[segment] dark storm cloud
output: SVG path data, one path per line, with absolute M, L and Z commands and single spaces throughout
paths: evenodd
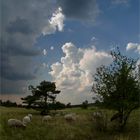
M 86 20 L 90 21 L 94 21 L 95 19 L 98 15 L 100 11 L 97 4 L 96 0 L 58 0 L 58 4 L 61 8 L 62 6 L 63 11 L 66 16 L 66 17 L 74 19 Z
M 7 57 L 6 55 L 2 54 L 1 59 L 0 67 L 1 71 L 1 78 L 2 78 L 15 81 L 16 80 L 31 80 L 35 78 L 35 75 L 32 73 L 28 72 L 27 68 L 26 67 L 23 69 L 17 68 L 21 65 L 18 64 L 14 64 L 14 66 L 11 62 L 11 57 Z M 21 64 L 23 63 L 23 59 L 20 59 L 19 57 L 19 62 L 21 62 Z M 24 67 L 24 64 L 23 65 Z
M 14 81 L 25 80 L 31 80 L 35 79 L 35 75 L 34 75 L 30 73 L 21 73 L 14 71 L 16 70 L 12 71 L 13 70 L 9 71 L 1 70 L 2 74 L 2 78 L 3 78 Z
M 7 28 L 6 29 L 7 32 L 12 33 L 17 33 L 28 34 L 33 33 L 33 30 L 31 26 L 26 19 L 22 19 L 18 17 L 15 21 L 10 22 Z
M 12 57 L 12 55 L 17 56 L 19 55 L 24 56 L 36 56 L 42 53 L 38 50 L 40 49 L 34 49 L 30 47 L 22 46 L 25 44 L 21 44 L 17 43 L 15 39 L 9 38 L 6 43 L 3 39 L 1 42 L 1 53 L 6 54 L 9 56 L 11 55 Z
M 7 55 L 2 54 L 1 57 L 0 69 L 1 71 L 1 78 L 2 78 L 15 81 L 15 80 L 19 81 L 17 80 L 31 80 L 35 78 L 35 77 L 34 73 L 30 73 L 26 68 L 22 69 L 24 68 L 19 69 L 21 68 L 17 68 L 20 66 L 21 67 L 20 65 L 16 63 L 13 65 L 11 62 L 11 57 L 5 56 Z M 23 61 L 24 60 L 19 58 L 19 60 L 17 61 L 21 62 L 21 66 L 23 62 Z M 23 63 L 23 67 L 25 66 Z
M 15 81 L 16 80 L 31 80 L 35 78 L 35 76 L 28 71 L 28 70 L 30 66 L 28 64 L 32 57 L 36 56 L 40 54 L 40 51 L 38 50 L 32 50 L 34 49 L 30 47 L 28 48 L 21 45 L 25 45 L 23 44 L 19 44 L 13 39 L 8 39 L 7 42 L 2 39 L 1 40 L 1 45 L 0 43 L 1 53 L 0 51 L 1 61 L 0 65 L 1 73 L 1 77 L 6 79 Z M 23 68 L 25 69 L 21 68 L 27 65 L 27 67 L 25 67 Z M 25 63 L 25 57 L 27 61 Z M 21 67 L 21 63 L 22 65 L 22 67 Z
M 7 95 L 12 94 L 23 94 L 23 87 L 28 87 L 28 83 L 22 80 L 23 81 L 13 81 L 5 79 L 2 78 L 0 82 L 0 91 L 1 91 L 0 95 L 2 95 L 9 94 Z
M 41 50 L 35 46 L 36 40 L 41 34 L 44 27 L 47 26 L 49 16 L 54 12 L 55 8 L 53 8 L 52 1 L 50 0 L 29 0 L 25 1 L 13 0 L 5 0 L 1 2 L 2 12 L 0 15 L 1 17 L 2 22 L 0 22 L 0 32 L 1 30 L 0 39 L 0 70 L 1 68 L 0 75 L 0 79 L 1 84 L 0 89 L 1 94 L 6 94 L 10 93 L 19 94 L 23 92 L 22 89 L 23 87 L 27 87 L 27 83 L 29 80 L 33 80 L 37 78 L 39 76 L 34 73 L 34 65 L 36 64 L 37 58 L 41 54 Z

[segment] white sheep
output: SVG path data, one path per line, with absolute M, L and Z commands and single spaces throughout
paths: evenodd
M 102 131 L 106 130 L 107 126 L 107 118 L 106 114 L 100 111 L 97 111 L 93 113 L 93 118 L 92 118 L 94 122 L 94 125 L 95 129 L 100 130 L 98 131 Z
M 71 114 L 67 114 L 64 116 L 65 120 L 71 122 L 72 121 L 76 121 L 76 114 L 74 113 L 69 113 Z
M 21 121 L 17 119 L 9 119 L 8 121 L 8 125 L 11 127 L 20 127 L 25 128 L 26 126 L 26 124 L 25 124 Z
M 98 112 L 94 112 L 93 115 L 94 118 L 102 118 L 103 116 L 102 112 L 100 111 L 96 111 Z
M 58 114 L 55 115 L 55 117 L 60 117 L 62 115 L 58 113 Z
M 52 120 L 52 117 L 50 115 L 47 115 L 42 118 L 42 122 L 46 121 L 49 122 L 47 121 Z
M 32 114 L 28 114 L 28 115 L 30 118 L 31 120 L 32 118 Z
M 31 122 L 31 118 L 29 116 L 25 116 L 23 119 L 23 123 L 26 124 L 30 122 Z
M 96 122 L 100 122 L 103 118 L 103 116 L 102 112 L 98 111 L 94 112 L 93 112 L 92 116 L 92 120 Z

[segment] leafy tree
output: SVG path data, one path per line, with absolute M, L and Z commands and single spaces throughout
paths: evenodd
M 56 87 L 55 82 L 43 81 L 39 84 L 39 85 L 35 87 L 31 85 L 29 86 L 29 90 L 31 90 L 32 94 L 32 96 L 28 96 L 23 99 L 24 100 L 25 100 L 24 102 L 28 103 L 28 105 L 34 104 L 35 105 L 40 106 L 38 107 L 42 108 L 41 114 L 43 114 L 41 115 L 49 113 L 49 103 L 54 103 L 56 98 L 56 95 L 60 93 L 60 91 L 55 89 L 57 88 Z
M 33 104 L 34 105 L 35 105 L 35 101 L 39 98 L 38 97 L 31 95 L 29 95 L 26 97 L 20 99 L 23 100 L 23 103 L 27 104 L 27 108 L 31 108 Z
M 117 111 L 117 113 L 112 116 L 111 121 L 116 120 L 118 120 L 119 126 L 119 128 L 123 129 L 126 124 L 127 121 L 131 112 L 135 109 L 137 109 L 140 105 L 139 98 L 140 100 L 140 80 L 138 75 L 140 74 L 140 69 L 138 69 L 137 64 L 137 60 L 123 56 L 120 52 L 118 48 L 117 51 L 112 51 L 111 54 L 113 61 L 111 65 L 109 66 L 102 66 L 98 68 L 97 69 L 96 73 L 94 76 L 94 81 L 95 81 L 92 87 L 92 91 L 97 94 L 98 94 L 98 98 L 97 98 L 100 102 L 100 104 L 109 109 L 113 109 Z
M 55 110 L 60 109 L 64 109 L 65 108 L 65 104 L 62 103 L 58 101 L 54 103 L 50 103 L 49 106 L 49 108 Z
M 66 106 L 66 108 L 71 108 L 71 103 L 69 102 Z
M 0 100 L 0 106 L 2 106 L 2 100 Z
M 88 107 L 88 101 L 86 99 L 82 104 L 82 108 L 85 109 L 89 108 Z
M 65 104 L 60 102 L 56 102 L 55 105 L 56 107 L 54 108 L 59 109 L 64 109 L 65 108 Z

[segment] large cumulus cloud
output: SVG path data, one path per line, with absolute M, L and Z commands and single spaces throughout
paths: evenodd
M 106 65 L 110 64 L 112 61 L 112 60 L 109 54 L 103 51 L 97 51 L 95 47 L 88 48 L 84 49 L 77 48 L 73 43 L 69 42 L 70 43 L 66 43 L 62 46 L 62 50 L 64 54 L 64 58 L 63 56 L 60 61 L 55 63 L 51 65 L 51 69 L 50 74 L 56 82 L 57 86 L 63 92 L 57 97 L 62 101 L 69 102 L 69 101 L 73 103 L 74 104 L 79 103 L 87 99 L 90 101 L 92 100 L 92 94 L 90 94 L 91 88 L 93 81 L 93 77 L 92 77 L 96 70 L 96 68 L 103 64 Z

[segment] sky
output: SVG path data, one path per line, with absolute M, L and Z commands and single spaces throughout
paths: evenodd
M 123 54 L 133 58 L 139 58 L 140 54 L 140 30 L 139 26 L 140 18 L 140 11 L 139 9 L 140 5 L 139 0 L 28 0 L 24 1 L 20 0 L 0 0 L 1 11 L 0 18 L 0 56 L 1 60 L 0 67 L 1 72 L 0 76 L 0 97 L 4 100 L 10 100 L 20 102 L 20 98 L 31 94 L 27 87 L 31 85 L 37 86 L 43 80 L 56 82 L 57 89 L 61 90 L 61 93 L 57 96 L 57 100 L 66 103 L 70 102 L 73 104 L 79 104 L 86 100 L 93 102 L 92 98 L 95 94 L 91 92 L 91 88 L 94 81 L 93 76 L 96 72 L 96 68 L 102 65 L 108 65 L 113 61 L 109 53 L 110 51 L 118 46 Z

